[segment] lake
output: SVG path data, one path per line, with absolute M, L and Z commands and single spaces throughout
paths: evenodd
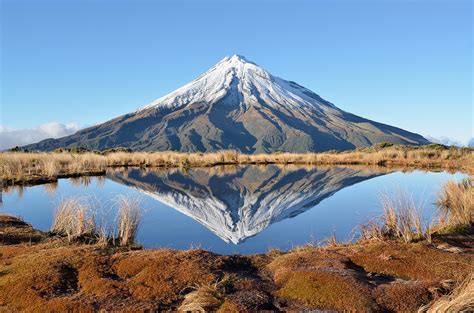
M 451 180 L 458 181 L 468 176 L 460 173 L 413 171 L 407 172 L 392 170 L 387 168 L 341 167 L 267 166 L 225 166 L 184 170 L 174 169 L 117 169 L 108 171 L 106 176 L 60 179 L 58 183 L 21 188 L 17 187 L 3 190 L 0 212 L 22 217 L 36 228 L 45 231 L 50 229 L 54 211 L 62 199 L 75 196 L 85 197 L 98 212 L 102 223 L 113 224 L 116 214 L 115 198 L 120 195 L 140 198 L 143 211 L 137 242 L 147 248 L 168 248 L 177 249 L 200 248 L 223 254 L 248 254 L 265 252 L 272 248 L 287 250 L 299 245 L 318 242 L 334 234 L 338 240 L 352 240 L 358 225 L 381 215 L 381 207 L 379 203 L 380 194 L 388 192 L 408 192 L 416 203 L 422 207 L 424 218 L 428 219 L 434 214 L 436 196 L 444 182 Z

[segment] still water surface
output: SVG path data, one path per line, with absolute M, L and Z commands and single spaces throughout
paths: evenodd
M 460 180 L 468 176 L 458 173 L 413 171 L 409 172 L 393 171 L 382 168 L 342 167 L 305 167 L 268 165 L 264 166 L 239 166 L 191 169 L 187 171 L 173 170 L 149 170 L 135 169 L 110 171 L 105 177 L 70 179 L 62 179 L 56 184 L 3 190 L 1 212 L 19 216 L 37 228 L 45 231 L 50 229 L 54 210 L 62 199 L 74 196 L 86 197 L 96 210 L 102 212 L 99 222 L 112 225 L 116 215 L 114 200 L 119 194 L 140 198 L 143 211 L 137 242 L 148 248 L 164 247 L 178 249 L 197 247 L 223 254 L 241 253 L 245 254 L 265 252 L 272 248 L 287 249 L 310 242 L 317 242 L 335 233 L 338 240 L 351 240 L 357 225 L 380 215 L 379 196 L 385 192 L 408 192 L 416 204 L 422 205 L 424 218 L 428 219 L 435 211 L 436 194 L 447 180 Z

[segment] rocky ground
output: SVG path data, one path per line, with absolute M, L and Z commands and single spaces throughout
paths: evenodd
M 204 310 L 229 312 L 233 311 L 322 309 L 331 310 L 384 311 L 415 311 L 422 305 L 430 302 L 449 292 L 455 284 L 469 275 L 472 271 L 474 244 L 472 229 L 463 235 L 437 235 L 431 244 L 424 242 L 407 244 L 393 241 L 360 243 L 349 245 L 334 245 L 322 248 L 314 247 L 300 247 L 289 252 L 271 251 L 265 254 L 246 256 L 223 256 L 201 250 L 174 251 L 165 249 L 145 250 L 135 247 L 103 247 L 79 242 L 69 245 L 65 239 L 40 232 L 18 219 L 0 215 L 0 311 L 81 311 L 114 310 L 137 311 L 164 310 Z

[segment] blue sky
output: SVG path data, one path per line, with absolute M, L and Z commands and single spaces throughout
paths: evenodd
M 472 33 L 472 1 L 466 1 L 240 1 L 113 1 L 97 0 L 83 1 L 1 0 L 1 130 L 38 130 L 54 122 L 62 127 L 74 129 L 101 122 L 136 109 L 190 81 L 227 55 L 240 54 L 265 68 L 273 74 L 306 86 L 344 110 L 372 119 L 426 135 L 447 136 L 464 142 L 473 136 Z

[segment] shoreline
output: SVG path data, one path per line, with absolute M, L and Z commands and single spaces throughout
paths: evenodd
M 349 311 L 417 311 L 422 307 L 435 306 L 440 299 L 449 299 L 449 295 L 458 285 L 469 291 L 474 275 L 474 231 L 472 198 L 472 149 L 439 150 L 435 160 L 410 158 L 401 159 L 417 166 L 357 164 L 349 157 L 350 164 L 327 163 L 317 165 L 314 160 L 322 155 L 305 154 L 303 159 L 314 163 L 293 163 L 289 160 L 275 164 L 282 167 L 344 166 L 387 172 L 398 170 L 464 170 L 471 178 L 457 183 L 447 181 L 437 200 L 439 219 L 423 227 L 414 207 L 403 205 L 403 198 L 384 198 L 382 223 L 368 223 L 360 226 L 360 236 L 356 242 L 342 243 L 329 237 L 323 246 L 305 245 L 287 251 L 271 250 L 265 253 L 248 255 L 222 255 L 199 249 L 176 250 L 166 249 L 144 249 L 134 243 L 141 208 L 131 199 L 123 198 L 120 209 L 127 214 L 118 223 L 118 229 L 108 233 L 96 224 L 86 205 L 75 199 L 67 199 L 59 205 L 51 232 L 42 232 L 18 218 L 0 214 L 0 308 L 9 311 L 39 310 L 56 311 L 208 311 L 229 312 L 326 310 Z M 158 171 L 172 168 L 155 166 L 177 154 L 151 153 L 113 153 L 105 157 L 89 152 L 80 154 L 62 153 L 1 153 L 2 178 L 9 169 L 12 183 L 40 182 L 53 183 L 59 178 L 104 175 L 109 171 L 126 170 L 138 161 L 139 168 Z M 207 168 L 245 166 L 249 164 L 235 162 L 244 156 L 228 151 L 211 155 L 218 158 L 203 165 L 200 158 L 188 163 L 190 154 L 178 154 L 184 158 L 170 159 L 174 169 L 186 171 L 193 164 Z M 394 160 L 399 160 L 392 150 L 381 149 L 373 153 L 378 156 L 392 155 Z M 216 166 L 221 157 L 228 158 L 235 163 Z M 359 152 L 329 154 L 334 158 L 345 157 Z M 359 157 L 375 161 L 380 160 L 367 152 Z M 257 166 L 269 165 L 266 158 L 276 156 L 266 154 Z M 425 168 L 436 161 L 444 166 L 440 168 Z M 428 155 L 434 151 L 419 148 Z M 301 159 L 303 155 L 289 155 Z
M 267 163 L 263 164 L 253 163 L 242 164 L 230 163 L 225 164 L 204 166 L 196 166 L 185 168 L 177 166 L 108 166 L 105 170 L 88 172 L 65 173 L 50 177 L 45 176 L 29 177 L 21 180 L 9 179 L 2 179 L 2 184 L 3 188 L 14 187 L 30 187 L 47 184 L 56 183 L 61 179 L 65 179 L 87 177 L 106 177 L 109 171 L 125 171 L 133 169 L 156 171 L 169 171 L 176 170 L 185 171 L 191 169 L 231 168 L 237 166 L 267 166 L 272 165 L 284 167 L 289 167 L 291 166 L 309 168 L 307 169 L 316 168 L 338 167 L 347 168 L 362 168 L 376 172 L 389 173 L 398 171 L 409 172 L 417 171 L 430 172 L 447 172 L 452 174 L 459 173 L 470 175 L 470 173 L 460 168 L 426 167 L 391 165 L 374 165 L 352 164 L 302 164 L 288 163 L 284 164 L 278 163 Z
M 38 231 L 19 219 L 2 215 L 0 219 L 0 307 L 11 310 L 39 309 L 60 310 L 182 310 L 202 309 L 229 312 L 264 310 L 295 310 L 312 309 L 381 311 L 385 310 L 412 311 L 445 295 L 472 272 L 474 245 L 472 226 L 465 234 L 439 234 L 434 236 L 431 244 L 424 241 L 405 243 L 396 240 L 374 241 L 362 241 L 352 244 L 330 243 L 324 247 L 306 246 L 298 247 L 287 252 L 275 250 L 253 255 L 220 255 L 200 249 L 179 250 L 159 249 L 142 249 L 135 246 L 103 247 L 78 241 L 69 244 L 64 237 Z
M 0 152 L 0 175 L 4 186 L 15 185 L 29 185 L 54 182 L 61 178 L 104 175 L 108 169 L 134 167 L 156 169 L 167 169 L 180 168 L 185 170 L 189 168 L 242 165 L 323 166 L 376 166 L 388 169 L 395 168 L 401 168 L 411 170 L 435 170 L 460 171 L 470 174 L 474 174 L 474 149 L 468 148 L 450 148 L 438 145 L 420 146 L 422 147 L 402 146 L 377 146 L 351 151 L 316 153 L 281 153 L 248 155 L 239 153 L 235 151 L 223 151 L 212 153 L 145 152 L 83 152 L 79 153 L 67 151 L 61 152 L 30 153 L 24 152 Z

